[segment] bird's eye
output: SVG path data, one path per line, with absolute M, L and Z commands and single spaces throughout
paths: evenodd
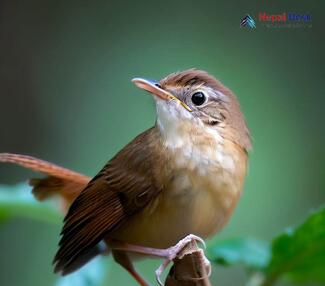
M 193 103 L 198 106 L 202 105 L 206 101 L 206 97 L 204 93 L 202 92 L 196 92 L 192 95 L 192 99 L 191 97 Z

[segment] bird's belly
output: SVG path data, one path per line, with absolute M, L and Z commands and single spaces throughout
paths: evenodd
M 171 185 L 142 211 L 132 217 L 112 235 L 115 238 L 129 243 L 157 248 L 164 248 L 169 247 L 175 244 L 182 238 L 191 233 L 205 238 L 215 233 L 222 227 L 229 217 L 239 194 L 233 190 L 229 190 L 234 186 L 214 177 L 212 181 L 195 178 L 183 174 L 178 176 Z M 217 186 L 214 182 L 218 182 Z

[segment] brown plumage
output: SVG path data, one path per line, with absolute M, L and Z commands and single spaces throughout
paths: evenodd
M 106 251 L 111 249 L 116 260 L 130 272 L 142 286 L 148 284 L 136 273 L 130 261 L 133 257 L 129 252 L 132 248 L 131 244 L 143 247 L 142 253 L 150 254 L 149 248 L 168 248 L 185 236 L 191 233 L 204 237 L 214 234 L 227 222 L 241 194 L 247 167 L 247 153 L 251 146 L 249 132 L 235 96 L 232 92 L 213 77 L 202 71 L 189 70 L 169 75 L 158 84 L 142 79 L 133 79 L 134 83 L 155 95 L 157 107 L 157 121 L 155 126 L 139 135 L 110 160 L 92 180 L 87 177 L 44 161 L 20 155 L 0 154 L 0 161 L 16 163 L 48 175 L 45 179 L 31 181 L 37 198 L 42 199 L 55 192 L 59 193 L 67 203 L 73 201 L 65 218 L 59 248 L 54 260 L 56 272 L 67 274 L 77 269 L 103 250 L 100 246 L 101 241 L 106 243 Z M 116 248 L 116 241 L 126 245 L 124 248 L 120 246 Z
M 69 267 L 79 256 L 85 254 L 91 250 L 104 238 L 125 222 L 128 218 L 145 207 L 151 201 L 158 196 L 162 189 L 162 185 L 157 182 L 152 166 L 158 159 L 154 150 L 155 146 L 151 146 L 151 137 L 156 130 L 150 129 L 141 134 L 123 149 L 91 180 L 87 186 L 76 199 L 71 206 L 65 220 L 65 224 L 62 231 L 62 238 L 59 243 L 60 247 L 55 257 L 54 261 L 56 264 L 55 271 L 61 271 L 65 274 L 65 269 Z
M 47 175 L 45 178 L 33 178 L 29 180 L 29 184 L 33 187 L 32 192 L 37 199 L 41 201 L 56 195 L 59 195 L 63 200 L 64 205 L 69 206 L 87 184 L 90 180 L 90 178 L 86 176 L 46 161 L 25 155 L 6 153 L 0 153 L 0 162 L 17 164 L 21 166 Z
M 218 80 L 204 71 L 194 69 L 190 69 L 182 72 L 178 72 L 171 74 L 159 82 L 164 89 L 170 89 L 174 90 L 180 88 L 182 89 L 187 86 L 199 86 L 203 84 L 205 86 L 210 87 L 215 90 L 219 91 L 226 96 L 227 100 L 227 107 L 222 110 L 229 115 L 226 117 L 227 123 L 227 127 L 233 129 L 227 133 L 229 134 L 224 134 L 224 136 L 231 136 L 230 140 L 234 141 L 238 144 L 244 149 L 248 151 L 252 148 L 251 141 L 250 133 L 247 127 L 245 120 L 241 111 L 239 103 L 234 93 L 230 89 L 226 87 Z

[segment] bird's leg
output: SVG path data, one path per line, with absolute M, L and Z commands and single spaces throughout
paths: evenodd
M 109 240 L 108 244 L 111 249 L 116 250 L 141 254 L 155 257 L 166 258 L 156 271 L 156 278 L 160 285 L 163 285 L 159 277 L 166 268 L 170 262 L 174 260 L 180 251 L 189 243 L 194 240 L 200 242 L 205 248 L 205 243 L 200 237 L 190 234 L 181 240 L 175 245 L 171 247 L 164 249 L 153 248 L 130 244 L 116 240 Z M 127 268 L 126 269 L 133 275 Z
M 203 240 L 199 237 L 191 234 L 181 240 L 175 245 L 166 249 L 154 248 L 131 244 L 117 240 L 111 240 L 107 241 L 110 249 L 119 250 L 127 252 L 131 252 L 151 256 L 165 258 L 171 260 L 173 260 L 182 249 L 189 243 L 194 240 L 200 242 L 205 248 L 205 244 Z
M 137 282 L 142 286 L 150 286 L 146 281 L 145 279 L 141 277 L 141 276 L 135 269 L 126 252 L 117 250 L 113 250 L 112 253 L 115 261 L 128 271 Z

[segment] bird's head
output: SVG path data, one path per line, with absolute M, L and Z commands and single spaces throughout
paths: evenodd
M 204 71 L 193 69 L 174 73 L 164 78 L 159 82 L 137 78 L 132 80 L 137 86 L 148 91 L 153 94 L 156 101 L 157 109 L 157 124 L 163 134 L 167 135 L 171 133 L 175 134 L 181 132 L 191 132 L 198 134 L 208 132 L 217 138 L 230 140 L 247 151 L 251 148 L 251 144 L 249 132 L 244 117 L 242 113 L 236 96 L 218 80 Z

